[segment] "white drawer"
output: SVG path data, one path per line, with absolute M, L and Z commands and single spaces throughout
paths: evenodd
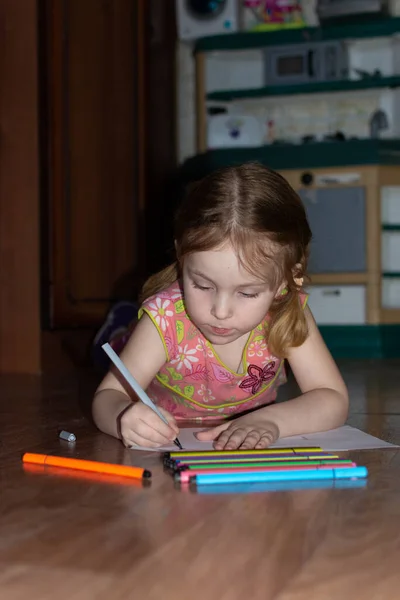
M 338 286 L 311 286 L 309 289 L 309 298 L 308 303 L 311 310 L 317 323 L 321 325 L 341 324 L 362 324 L 366 323 L 366 290 L 364 285 L 340 285 Z
M 382 282 L 382 304 L 383 308 L 400 308 L 400 278 L 384 278 Z
M 383 224 L 400 224 L 400 186 L 386 186 L 381 188 L 381 219 Z
M 400 232 L 382 232 L 382 267 L 383 271 L 400 271 Z

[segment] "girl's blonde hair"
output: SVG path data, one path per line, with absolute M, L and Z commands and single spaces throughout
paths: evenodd
M 214 249 L 229 241 L 235 249 L 242 265 L 256 277 L 268 279 L 271 289 L 277 289 L 285 281 L 286 293 L 275 298 L 270 310 L 271 320 L 267 335 L 269 348 L 276 356 L 285 357 L 289 348 L 301 345 L 308 335 L 307 323 L 299 297 L 301 287 L 296 279 L 305 278 L 309 245 L 311 240 L 311 233 L 304 207 L 299 197 L 284 178 L 276 172 L 258 164 L 250 163 L 237 166 L 227 167 L 214 172 L 191 186 L 176 216 L 175 223 L 175 233 L 177 261 L 148 279 L 142 289 L 141 300 L 160 292 L 179 278 L 184 257 L 191 253 Z

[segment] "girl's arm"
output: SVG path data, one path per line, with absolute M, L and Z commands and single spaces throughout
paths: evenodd
M 121 359 L 143 389 L 146 389 L 161 367 L 166 361 L 166 357 L 164 347 L 158 332 L 148 315 L 144 314 L 136 326 L 121 355 Z M 97 389 L 92 406 L 93 419 L 100 430 L 116 437 L 118 436 L 117 418 L 125 408 L 129 407 L 138 400 L 135 394 L 127 385 L 116 369 L 112 367 Z M 153 411 L 151 411 L 160 423 L 160 431 L 167 433 L 169 429 Z M 141 405 L 141 410 L 148 407 Z
M 299 347 L 291 349 L 288 355 L 288 360 L 302 394 L 295 399 L 260 409 L 260 416 L 263 411 L 265 417 L 273 421 L 279 429 L 280 437 L 284 437 L 327 430 L 342 426 L 348 417 L 348 394 L 345 384 L 333 359 L 323 340 L 310 310 L 307 306 L 305 312 L 309 330 L 309 334 L 305 342 Z
M 289 362 L 302 393 L 301 395 L 289 401 L 264 407 L 231 422 L 198 434 L 200 440 L 214 440 L 215 449 L 260 448 L 268 446 L 279 438 L 332 429 L 343 425 L 347 418 L 348 410 L 348 395 L 346 387 L 335 363 L 320 334 L 310 310 L 307 306 L 305 312 L 309 330 L 309 334 L 305 342 L 299 347 L 291 349 L 288 355 Z

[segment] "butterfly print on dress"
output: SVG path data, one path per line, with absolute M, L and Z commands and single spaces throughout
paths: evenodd
M 257 393 L 260 389 L 263 383 L 269 381 L 274 378 L 276 373 L 274 369 L 275 365 L 275 361 L 272 361 L 263 368 L 253 364 L 250 364 L 247 370 L 248 376 L 243 379 L 239 386 L 241 388 L 247 390 L 251 390 L 253 395 Z

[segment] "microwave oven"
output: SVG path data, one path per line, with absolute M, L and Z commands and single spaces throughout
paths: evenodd
M 330 42 L 324 42 L 272 47 L 266 48 L 264 52 L 265 78 L 265 85 L 286 85 L 337 80 L 346 78 L 348 74 L 348 59 L 347 48 L 343 42 L 334 41 Z
M 317 3 L 317 13 L 321 21 L 329 19 L 349 17 L 349 16 L 373 14 L 385 14 L 388 10 L 388 4 L 387 0 L 319 0 Z

